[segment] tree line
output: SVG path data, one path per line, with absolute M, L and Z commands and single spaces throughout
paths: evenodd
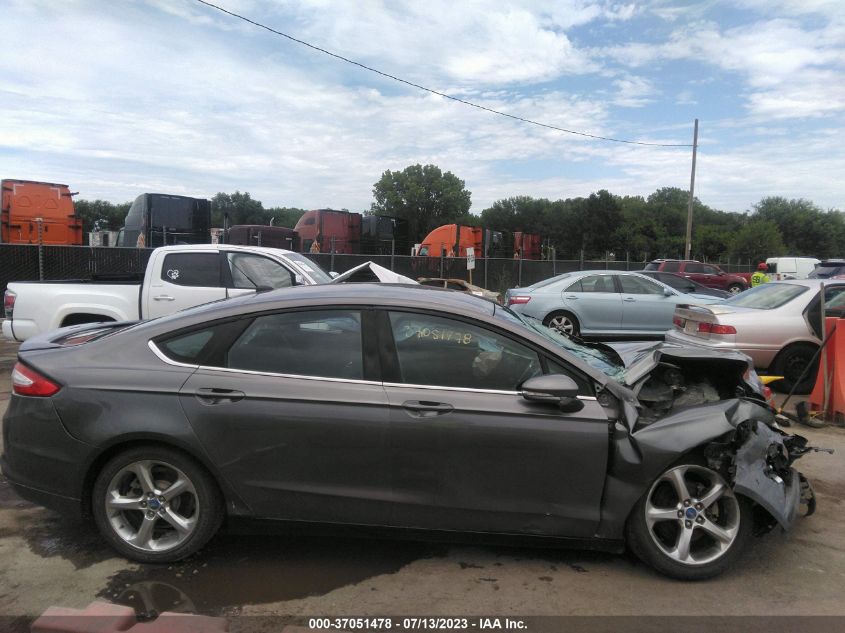
M 660 257 L 676 258 L 684 254 L 688 191 L 669 187 L 659 189 L 647 197 L 615 195 L 603 189 L 584 197 L 553 200 L 520 195 L 496 201 L 478 215 L 470 213 L 471 193 L 460 178 L 433 165 L 412 165 L 401 171 L 385 171 L 373 187 L 373 203 L 364 213 L 399 217 L 408 221 L 410 239 L 419 242 L 432 229 L 443 224 L 458 223 L 505 231 L 523 231 L 540 234 L 559 259 L 598 258 L 611 253 L 618 259 L 644 260 Z M 821 258 L 845 256 L 845 215 L 837 209 L 822 209 L 809 200 L 766 196 L 745 213 L 719 211 L 694 199 L 692 256 L 705 261 L 754 261 L 777 255 L 815 256 Z M 306 210 L 292 207 L 264 207 L 261 201 L 252 198 L 248 192 L 219 193 L 212 198 L 212 226 L 222 227 L 226 214 L 230 224 L 272 224 L 292 228 Z M 130 203 L 115 204 L 100 200 L 78 200 L 74 202 L 86 232 L 96 228 L 116 230 L 122 227 Z

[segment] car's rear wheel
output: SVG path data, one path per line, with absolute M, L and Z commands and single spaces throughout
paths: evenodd
M 577 318 L 573 314 L 563 311 L 552 313 L 545 318 L 543 322 L 546 326 L 551 328 L 568 337 L 577 336 L 580 334 L 580 325 Z
M 128 558 L 143 562 L 172 562 L 193 554 L 211 538 L 220 526 L 223 516 L 223 506 L 220 493 L 213 479 L 201 465 L 180 452 L 165 447 L 148 446 L 133 448 L 114 457 L 103 467 L 96 479 L 92 494 L 92 508 L 95 521 L 102 534 L 115 549 Z
M 745 288 L 741 284 L 735 283 L 728 286 L 727 290 L 730 294 L 735 295 L 741 293 Z
M 733 491 L 720 475 L 709 468 L 693 463 L 684 463 L 669 468 L 658 478 L 636 505 L 627 523 L 627 539 L 632 551 L 642 560 L 663 574 L 683 580 L 699 580 L 715 576 L 725 571 L 736 559 L 747 545 L 753 529 L 753 513 L 751 505 L 745 498 L 734 495 Z
M 788 347 L 779 353 L 768 372 L 770 375 L 783 376 L 783 380 L 777 381 L 774 385 L 779 391 L 790 392 L 794 389 L 796 394 L 807 394 L 812 390 L 818 373 L 818 359 L 813 359 L 818 348 L 811 344 L 796 344 Z M 807 368 L 803 378 L 801 376 Z

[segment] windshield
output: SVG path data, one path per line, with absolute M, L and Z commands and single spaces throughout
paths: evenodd
M 808 290 L 806 286 L 783 283 L 767 283 L 743 292 L 723 302 L 723 304 L 746 308 L 768 310 L 779 308 Z
M 494 317 L 503 319 L 511 323 L 516 323 L 542 335 L 586 363 L 593 368 L 598 370 L 610 377 L 619 381 L 624 381 L 625 373 L 625 368 L 613 359 L 612 355 L 598 348 L 580 344 L 550 328 L 543 325 L 541 321 L 525 315 L 521 315 L 505 307 L 497 305 L 494 313 Z
M 552 284 L 557 282 L 570 276 L 573 273 L 564 273 L 536 283 L 530 286 L 535 289 L 541 288 Z
M 328 283 L 332 280 L 331 276 L 322 269 L 321 266 L 312 260 L 298 253 L 287 253 L 286 257 L 308 273 L 318 284 Z

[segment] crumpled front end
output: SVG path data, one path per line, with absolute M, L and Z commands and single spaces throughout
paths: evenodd
M 767 512 L 761 514 L 763 531 L 778 524 L 789 530 L 799 514 L 811 515 L 816 506 L 810 483 L 792 467 L 795 460 L 816 448 L 807 446 L 805 437 L 784 433 L 775 422 L 773 410 L 758 400 L 749 398 L 737 398 L 675 409 L 660 419 L 641 426 L 638 422 L 638 402 L 632 393 L 619 389 L 615 395 L 622 401 L 625 423 L 616 422 L 612 436 L 612 450 L 604 494 L 600 537 L 618 538 L 635 503 L 661 473 L 690 454 L 694 460 L 706 459 L 708 467 L 719 473 L 735 492 L 748 498 Z
M 809 481 L 792 467 L 794 461 L 814 448 L 807 447 L 807 439 L 797 435 L 789 435 L 758 420 L 751 419 L 739 423 L 733 433 L 723 442 L 714 442 L 706 446 L 705 453 L 709 466 L 721 474 L 727 481 L 732 482 L 735 493 L 743 495 L 760 505 L 779 524 L 785 529 L 791 528 L 803 505 L 805 515 L 809 516 L 815 509 L 815 496 Z M 771 523 L 766 528 L 775 525 Z

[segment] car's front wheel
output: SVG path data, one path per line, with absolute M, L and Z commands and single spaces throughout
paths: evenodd
M 691 462 L 670 467 L 659 477 L 636 505 L 627 523 L 627 538 L 630 548 L 640 559 L 666 575 L 682 580 L 698 580 L 713 577 L 725 571 L 736 559 L 747 545 L 753 529 L 753 513 L 751 505 L 745 498 L 736 496 L 731 488 L 718 473 L 706 467 Z
M 106 463 L 95 480 L 92 495 L 92 511 L 98 529 L 113 547 L 128 558 L 147 563 L 177 561 L 195 552 L 211 538 L 220 526 L 223 516 L 223 506 L 220 493 L 213 479 L 201 465 L 179 451 L 157 446 L 134 447 L 119 454 Z
M 735 295 L 740 293 L 744 291 L 745 287 L 737 283 L 735 283 L 728 286 L 727 290 L 731 295 Z

